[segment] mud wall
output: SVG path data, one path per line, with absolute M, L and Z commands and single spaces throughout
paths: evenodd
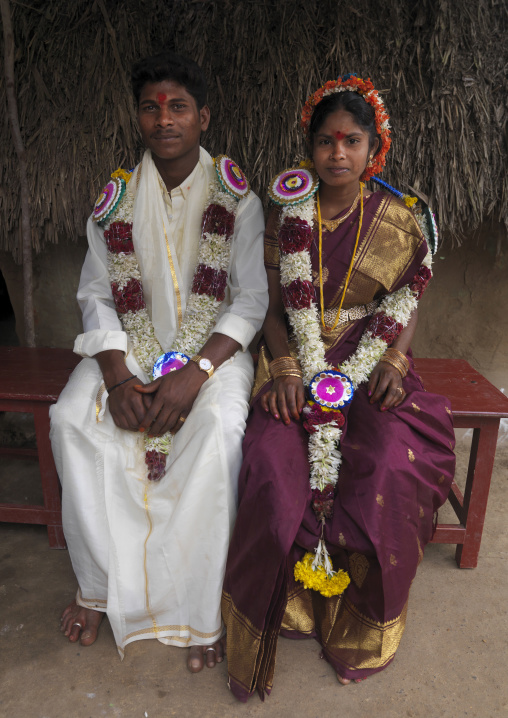
M 415 356 L 464 358 L 500 388 L 508 389 L 508 248 L 501 226 L 485 226 L 479 236 L 456 249 L 438 251 L 434 261 L 434 278 L 420 304 L 419 325 L 413 346 Z M 47 245 L 43 253 L 34 258 L 34 296 L 36 311 L 36 336 L 38 346 L 72 347 L 75 336 L 81 331 L 81 320 L 75 297 L 81 267 L 86 250 L 86 239 L 80 238 L 77 243 L 61 243 L 57 245 Z M 18 337 L 23 337 L 22 304 L 22 268 L 16 265 L 8 254 L 2 253 L 0 257 L 0 269 L 4 275 L 16 316 Z

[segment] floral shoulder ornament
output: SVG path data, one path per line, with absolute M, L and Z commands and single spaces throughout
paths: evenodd
M 197 262 L 187 307 L 170 352 L 165 353 L 156 338 L 154 328 L 145 303 L 141 275 L 132 239 L 133 205 L 134 195 L 125 191 L 133 173 L 120 169 L 115 171 L 95 204 L 92 217 L 103 228 L 107 249 L 108 270 L 115 307 L 124 329 L 128 335 L 137 359 L 144 372 L 152 379 L 180 368 L 199 350 L 209 337 L 215 324 L 219 309 L 225 297 L 237 208 L 240 200 L 248 195 L 251 187 L 242 170 L 228 157 L 222 155 L 214 159 L 216 174 L 209 191 L 209 202 L 204 211 Z M 160 480 L 165 475 L 166 457 L 171 448 L 172 436 L 169 432 L 161 437 L 149 437 L 145 434 L 145 459 L 148 469 L 147 479 L 155 481 Z
M 269 191 L 271 199 L 281 207 L 278 241 L 280 253 L 280 275 L 283 303 L 298 346 L 298 356 L 303 372 L 303 381 L 312 397 L 304 409 L 304 426 L 309 435 L 310 482 L 314 512 L 324 528 L 325 520 L 332 517 L 335 491 L 341 462 L 340 439 L 345 419 L 340 409 L 350 402 L 357 387 L 368 380 L 372 371 L 384 353 L 407 324 L 431 277 L 432 253 L 435 249 L 437 237 L 435 221 L 415 208 L 416 198 L 403 195 L 384 183 L 385 188 L 399 196 L 412 211 L 431 250 L 411 282 L 382 300 L 372 317 L 353 355 L 338 367 L 334 367 L 325 360 L 325 347 L 322 339 L 318 307 L 313 286 L 310 251 L 319 180 L 312 170 L 301 167 L 282 172 L 271 181 Z M 346 572 L 333 570 L 322 533 L 314 556 L 307 554 L 295 565 L 295 578 L 326 596 L 341 594 L 350 582 Z

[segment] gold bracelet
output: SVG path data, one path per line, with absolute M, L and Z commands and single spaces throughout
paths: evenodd
M 383 355 L 380 360 L 380 362 L 383 362 L 388 363 L 398 370 L 403 380 L 407 375 L 407 371 L 401 365 L 396 363 L 396 361 L 395 361 L 390 358 Z
M 290 375 L 298 375 L 300 378 L 304 376 L 299 363 L 296 359 L 290 357 L 278 357 L 270 362 L 269 367 L 270 374 L 274 380 L 276 378 L 290 371 Z
M 385 350 L 385 355 L 390 356 L 391 358 L 400 360 L 406 368 L 406 373 L 409 369 L 409 362 L 406 356 L 402 352 L 392 347 L 390 347 Z
M 280 378 L 288 376 L 297 377 L 295 378 L 303 379 L 303 375 L 299 373 L 296 373 L 287 372 L 279 374 L 278 374 L 274 376 L 273 377 L 274 380 L 278 378 Z
M 387 351 L 386 350 L 382 357 L 385 357 L 389 359 L 399 365 L 403 366 L 405 370 L 409 370 L 409 363 L 408 361 L 403 359 L 399 356 L 391 353 Z

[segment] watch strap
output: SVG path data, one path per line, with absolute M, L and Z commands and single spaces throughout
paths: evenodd
M 208 378 L 211 378 L 215 370 L 213 365 L 209 360 L 205 360 L 209 362 L 210 366 L 208 369 L 202 366 L 202 362 L 205 358 L 197 354 L 191 357 L 191 361 L 195 362 L 198 366 L 201 371 L 205 372 L 208 376 Z

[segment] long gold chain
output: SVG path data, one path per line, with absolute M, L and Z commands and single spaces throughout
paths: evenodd
M 324 309 L 323 275 L 322 264 L 322 233 L 321 214 L 319 192 L 317 194 L 317 209 L 318 221 L 319 243 L 319 276 L 320 298 L 321 324 L 325 331 L 329 332 L 335 330 L 340 318 L 340 314 L 345 297 L 350 278 L 359 241 L 363 220 L 363 193 L 364 183 L 360 181 L 360 215 L 358 229 L 353 254 L 345 281 L 342 295 L 335 321 L 332 327 L 327 327 L 325 322 Z

